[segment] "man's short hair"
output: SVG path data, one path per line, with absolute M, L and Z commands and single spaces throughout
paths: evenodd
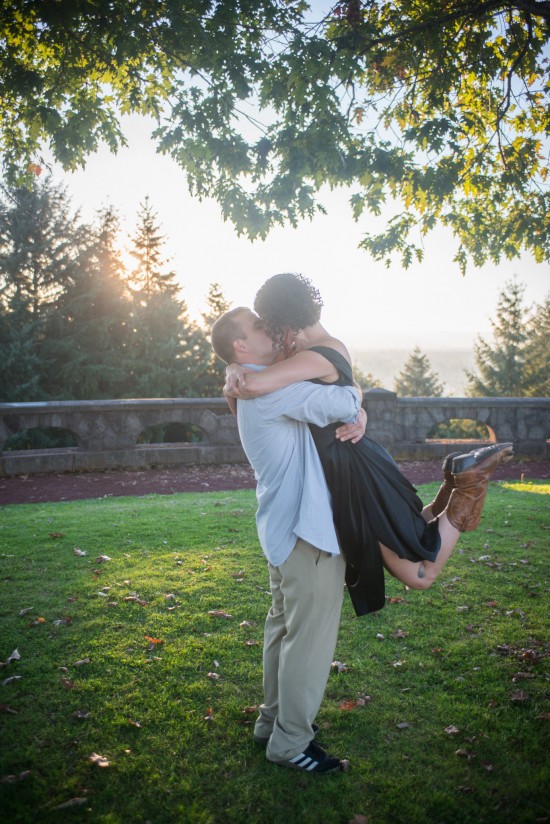
M 234 344 L 235 341 L 246 337 L 241 323 L 241 316 L 243 312 L 250 311 L 245 307 L 237 307 L 225 313 L 218 318 L 213 325 L 211 331 L 211 345 L 216 355 L 222 360 L 227 363 L 236 362 Z

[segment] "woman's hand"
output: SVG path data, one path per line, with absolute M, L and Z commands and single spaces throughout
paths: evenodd
M 247 391 L 246 384 L 246 377 L 247 371 L 241 364 L 233 363 L 226 368 L 226 380 L 223 389 L 224 396 L 228 397 L 246 399 L 255 397 Z
M 365 410 L 362 407 L 359 411 L 355 422 L 350 424 L 345 424 L 337 428 L 335 432 L 335 436 L 339 441 L 344 442 L 350 440 L 354 445 L 362 438 L 365 433 L 367 421 L 367 415 Z

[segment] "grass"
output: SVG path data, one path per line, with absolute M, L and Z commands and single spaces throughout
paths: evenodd
M 7 822 L 190 822 L 198 824 L 342 824 L 365 817 L 372 824 L 530 823 L 548 820 L 547 701 L 547 564 L 549 483 L 498 483 L 490 486 L 482 527 L 464 536 L 438 583 L 428 592 L 412 592 L 388 578 L 385 610 L 357 620 L 346 597 L 336 656 L 348 669 L 332 671 L 320 715 L 320 740 L 352 763 L 349 772 L 325 779 L 291 772 L 270 764 L 252 740 L 254 713 L 247 710 L 261 701 L 262 624 L 269 604 L 267 569 L 254 532 L 254 492 L 188 494 L 12 506 L 0 509 L 1 619 L 0 659 L 5 662 L 16 648 L 21 658 L 1 667 L 0 819 Z M 106 758 L 108 767 L 92 763 L 93 753 Z M 434 485 L 420 488 L 425 501 L 435 491 Z

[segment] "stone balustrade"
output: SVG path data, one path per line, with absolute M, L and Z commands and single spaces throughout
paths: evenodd
M 236 423 L 223 399 L 152 399 L 0 404 L 0 475 L 128 468 L 141 469 L 154 466 L 245 462 L 246 458 L 240 445 Z M 517 456 L 526 459 L 550 459 L 548 440 L 550 433 L 550 398 L 401 398 L 385 390 L 370 390 L 364 394 L 364 406 L 368 414 L 367 434 L 385 445 L 398 460 L 420 460 L 441 457 L 449 451 L 449 441 L 435 441 L 428 436 L 437 424 L 454 419 L 473 420 L 487 426 L 487 441 L 513 441 Z M 30 429 L 52 429 L 66 430 L 73 434 L 77 446 L 60 449 L 5 451 L 6 443 L 11 436 Z M 202 436 L 201 442 L 149 444 L 139 443 L 140 435 L 153 425 L 173 423 L 193 426 Z

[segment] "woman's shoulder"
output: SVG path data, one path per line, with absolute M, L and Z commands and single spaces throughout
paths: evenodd
M 331 337 L 328 337 L 316 342 L 314 346 L 309 347 L 310 351 L 329 350 L 335 351 L 347 361 L 351 366 L 351 358 L 345 345 L 338 339 Z

